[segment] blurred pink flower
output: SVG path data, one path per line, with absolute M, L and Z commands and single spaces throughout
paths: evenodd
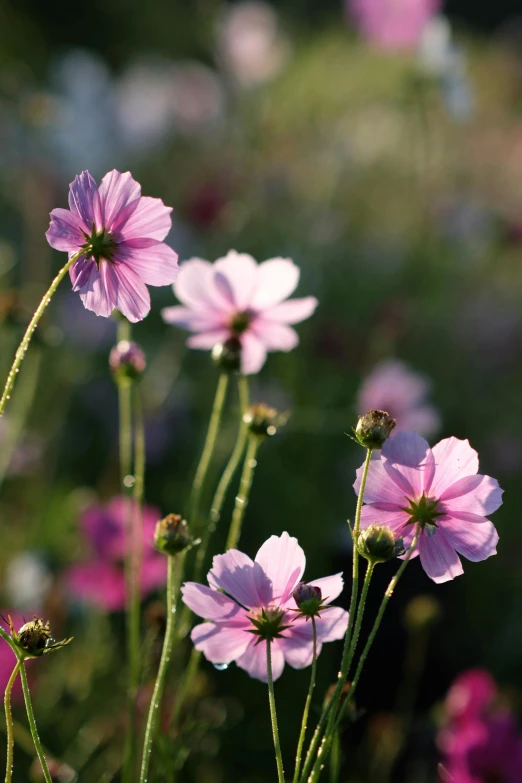
M 174 293 L 184 305 L 164 308 L 162 314 L 165 321 L 197 333 L 186 343 L 192 348 L 208 350 L 232 337 L 240 339 L 242 349 L 241 368 L 244 374 L 256 374 L 265 363 L 267 351 L 291 351 L 298 343 L 298 335 L 290 325 L 303 321 L 313 313 L 318 303 L 314 296 L 285 301 L 296 288 L 300 274 L 299 268 L 289 259 L 277 258 L 268 260 L 258 265 L 250 255 L 230 251 L 226 257 L 219 259 L 213 264 L 198 258 L 183 262 L 179 276 L 173 286 Z
M 357 413 L 362 414 L 372 409 L 384 410 L 397 421 L 395 432 L 405 430 L 415 432 L 428 438 L 440 428 L 440 418 L 435 408 L 426 402 L 430 382 L 426 377 L 410 369 L 404 362 L 394 359 L 388 359 L 377 364 L 363 382 L 357 396 Z
M 141 187 L 128 172 L 123 174 L 114 170 L 104 176 L 100 188 L 86 170 L 70 184 L 69 210 L 58 208 L 51 211 L 51 223 L 45 237 L 53 248 L 68 253 L 70 257 L 84 248 L 84 254 L 71 266 L 70 275 L 74 291 L 78 291 L 85 307 L 100 316 L 109 317 L 116 307 L 132 322 L 142 320 L 150 310 L 150 297 L 146 285 L 163 286 L 173 282 L 179 270 L 176 252 L 163 242 L 171 227 L 171 207 L 166 207 L 160 199 L 141 196 Z
M 473 562 L 481 561 L 495 554 L 498 535 L 494 526 L 486 517 L 501 506 L 502 491 L 495 479 L 478 473 L 478 454 L 467 442 L 453 437 L 440 441 L 432 450 L 423 438 L 411 432 L 399 432 L 396 436 L 388 439 L 380 452 L 374 452 L 366 485 L 361 520 L 361 529 L 375 523 L 387 525 L 403 538 L 406 549 L 411 545 L 416 522 L 420 528 L 420 536 L 414 555 L 420 554 L 421 563 L 428 576 L 437 583 L 448 581 L 464 572 L 457 552 Z M 363 467 L 358 469 L 354 488 L 357 494 L 360 489 Z
M 379 48 L 391 50 L 415 48 L 420 41 L 424 27 L 431 17 L 439 11 L 441 4 L 440 0 L 348 0 L 347 6 L 349 15 L 354 21 L 363 36 Z
M 188 582 L 182 588 L 183 600 L 192 611 L 208 621 L 194 627 L 191 636 L 197 650 L 201 650 L 207 659 L 214 664 L 228 664 L 233 661 L 255 678 L 267 682 L 266 643 L 259 643 L 260 638 L 251 633 L 255 628 L 252 620 L 261 620 L 263 610 L 287 629 L 271 642 L 274 681 L 280 676 L 286 662 L 297 670 L 311 665 L 313 654 L 312 623 L 297 615 L 297 608 L 292 592 L 300 581 L 305 568 L 305 555 L 297 540 L 284 532 L 280 537 L 272 536 L 260 548 L 254 562 L 245 554 L 233 549 L 214 558 L 212 568 L 208 574 L 210 588 L 200 584 Z M 323 643 L 340 639 L 345 635 L 348 613 L 340 607 L 327 607 L 316 622 L 319 654 Z M 327 603 L 339 595 L 343 587 L 342 574 L 337 574 L 308 583 L 320 588 Z
M 126 600 L 126 585 L 124 569 L 124 562 L 129 549 L 128 538 L 126 532 L 128 499 L 119 496 L 112 499 L 105 505 L 94 505 L 84 511 L 80 523 L 85 537 L 91 550 L 91 556 L 86 562 L 73 565 L 66 571 L 65 580 L 73 595 L 79 599 L 108 611 L 117 611 L 124 608 Z M 162 515 L 159 511 L 146 505 L 143 511 L 143 551 L 141 583 L 143 597 L 165 584 L 167 563 L 165 556 L 156 551 L 152 545 L 155 525 Z

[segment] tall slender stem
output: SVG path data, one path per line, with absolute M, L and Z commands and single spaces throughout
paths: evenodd
M 269 701 L 272 729 L 278 776 L 278 783 L 285 783 L 283 765 L 279 737 L 275 699 L 272 670 L 271 651 L 271 642 L 267 638 L 266 645 L 267 674 Z
M 51 300 L 61 281 L 73 264 L 84 254 L 82 250 L 71 257 L 55 277 L 32 317 L 20 344 L 16 352 L 12 366 L 7 377 L 5 387 L 0 402 L 0 416 L 2 415 L 13 390 L 15 380 L 35 330 L 44 312 Z
M 42 769 L 46 783 L 52 783 L 52 779 L 48 768 L 47 763 L 38 733 L 33 711 L 25 667 L 23 660 L 20 670 L 20 672 L 25 703 L 30 729 L 35 747 Z
M 293 783 L 297 783 L 299 779 L 300 768 L 301 766 L 302 751 L 306 734 L 309 714 L 313 692 L 315 687 L 317 656 L 317 634 L 315 618 L 312 616 L 311 621 L 312 625 L 313 643 L 313 652 L 311 678 L 307 698 L 305 704 L 297 750 Z
M 226 545 L 227 550 L 236 548 L 238 544 L 241 532 L 242 524 L 248 502 L 256 465 L 257 465 L 256 456 L 260 441 L 254 436 L 250 436 L 246 451 L 240 483 L 239 492 L 236 499 Z
M 338 728 L 354 695 L 369 652 L 374 641 L 379 628 L 388 603 L 393 594 L 398 582 L 401 577 L 411 558 L 417 545 L 420 531 L 417 526 L 412 542 L 404 559 L 401 565 L 389 584 L 386 590 L 383 598 L 373 626 L 361 655 L 348 693 L 345 700 L 340 709 L 335 722 L 334 729 Z M 309 779 L 309 783 L 315 783 L 318 781 L 322 765 L 325 760 L 331 745 L 332 735 L 329 735 L 322 744 L 317 757 L 312 774 Z
M 368 449 L 366 454 L 359 493 L 357 500 L 354 527 L 352 533 L 353 548 L 352 571 L 352 586 L 347 630 L 345 636 L 341 664 L 335 689 L 330 700 L 324 707 L 307 753 L 301 780 L 305 782 L 312 768 L 312 765 L 330 714 L 334 714 L 341 699 L 343 689 L 346 679 L 350 662 L 350 654 L 352 631 L 354 627 L 358 592 L 359 555 L 357 548 L 357 540 L 360 528 L 360 522 L 365 488 L 372 456 L 372 449 Z
M 147 783 L 151 755 L 166 679 L 168 668 L 171 658 L 175 634 L 175 625 L 174 621 L 176 609 L 176 586 L 175 569 L 176 561 L 174 556 L 168 556 L 167 608 L 167 618 L 164 642 L 158 672 L 150 705 L 145 734 L 140 779 L 140 783 Z
M 227 373 L 222 373 L 219 378 L 211 415 L 204 446 L 196 471 L 189 500 L 189 512 L 188 521 L 191 526 L 197 527 L 198 522 L 200 499 L 209 465 L 211 460 L 219 429 L 228 387 L 229 377 Z
M 12 778 L 14 751 L 14 731 L 12 714 L 11 709 L 11 694 L 13 686 L 23 662 L 18 660 L 7 684 L 4 696 L 4 703 L 6 723 L 7 745 L 7 755 L 6 768 L 5 783 L 11 783 Z

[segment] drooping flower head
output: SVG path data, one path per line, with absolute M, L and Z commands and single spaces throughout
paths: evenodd
M 313 638 L 312 623 L 300 615 L 293 593 L 304 572 L 306 559 L 304 553 L 297 540 L 285 532 L 280 537 L 272 536 L 262 545 L 253 562 L 245 553 L 232 549 L 214 558 L 212 568 L 208 574 L 209 587 L 188 581 L 182 588 L 183 600 L 195 614 L 206 619 L 204 623 L 195 626 L 191 635 L 194 645 L 213 664 L 228 664 L 233 661 L 255 678 L 267 682 L 266 645 L 263 640 L 270 637 L 274 681 L 280 676 L 286 662 L 296 669 L 301 669 L 311 664 L 313 656 Z M 341 573 L 307 583 L 320 589 L 324 606 L 316 623 L 319 655 L 323 643 L 343 638 L 349 615 L 341 608 L 327 605 L 342 592 L 343 582 Z
M 406 549 L 411 545 L 415 527 L 420 529 L 419 541 L 413 556 L 419 555 L 424 571 L 436 582 L 445 582 L 463 573 L 459 553 L 473 562 L 481 561 L 495 554 L 498 535 L 488 516 L 500 507 L 502 491 L 495 479 L 478 473 L 478 454 L 470 446 L 468 441 L 452 437 L 441 441 L 431 450 L 423 438 L 411 432 L 399 432 L 385 442 L 381 452 L 375 452 L 371 461 L 365 490 L 361 521 L 361 529 L 376 523 L 389 526 L 402 538 Z M 358 493 L 360 489 L 363 467 L 358 470 L 354 489 Z
M 424 376 L 410 369 L 404 362 L 394 359 L 387 359 L 377 364 L 363 382 L 357 396 L 357 411 L 361 413 L 371 409 L 385 410 L 396 422 L 395 432 L 406 430 L 416 432 L 423 436 L 428 437 L 437 431 L 440 425 L 440 418 L 437 412 L 426 400 L 429 389 L 429 380 Z
M 72 256 L 80 251 L 85 251 L 69 270 L 74 292 L 78 291 L 85 307 L 100 316 L 108 317 L 116 307 L 131 322 L 141 321 L 150 310 L 150 298 L 146 285 L 163 286 L 173 283 L 179 270 L 176 252 L 163 242 L 171 227 L 171 207 L 166 207 L 160 199 L 141 196 L 141 186 L 132 177 L 130 172 L 123 173 L 113 170 L 104 176 L 99 187 L 86 170 L 70 184 L 69 210 L 58 208 L 51 211 L 51 222 L 46 237 L 51 246 Z
M 377 47 L 388 50 L 407 49 L 413 49 L 418 44 L 424 28 L 429 19 L 439 10 L 441 4 L 440 0 L 347 0 L 347 7 L 349 15 L 354 20 L 362 35 Z
M 91 551 L 90 558 L 85 562 L 70 566 L 65 575 L 66 583 L 75 597 L 107 611 L 120 611 L 126 604 L 126 584 L 124 568 L 125 559 L 128 552 L 128 539 L 125 530 L 128 519 L 129 498 L 115 497 L 105 505 L 94 505 L 85 510 L 80 521 L 83 532 Z M 153 543 L 155 526 L 162 513 L 146 505 L 143 511 L 143 539 L 141 585 L 143 597 L 166 583 L 167 571 L 166 558 L 154 549 Z
M 285 301 L 296 288 L 300 273 L 299 269 L 290 259 L 274 258 L 259 264 L 249 255 L 230 251 L 226 257 L 219 259 L 213 264 L 196 257 L 182 264 L 180 274 L 173 286 L 174 293 L 184 306 L 167 307 L 161 312 L 165 321 L 195 333 L 186 343 L 192 348 L 210 350 L 232 338 L 239 340 L 241 347 L 241 373 L 246 374 L 258 373 L 265 361 L 267 351 L 290 351 L 298 344 L 298 335 L 290 325 L 303 321 L 313 313 L 318 303 L 314 296 Z

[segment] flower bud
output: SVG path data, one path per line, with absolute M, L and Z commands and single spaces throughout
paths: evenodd
M 357 547 L 359 554 L 373 564 L 382 563 L 387 561 L 401 553 L 403 549 L 402 539 L 396 540 L 393 532 L 390 527 L 374 524 L 360 532 L 357 543 Z
M 299 582 L 292 594 L 301 615 L 307 618 L 315 617 L 319 616 L 319 611 L 323 604 L 321 588 L 303 582 Z
M 249 407 L 243 417 L 244 422 L 247 426 L 250 434 L 262 440 L 277 433 L 277 429 L 285 424 L 287 419 L 286 415 L 270 407 L 263 403 L 259 403 Z
M 240 340 L 236 337 L 231 337 L 223 343 L 219 343 L 215 345 L 211 353 L 212 359 L 218 368 L 223 371 L 229 373 L 238 373 L 241 369 L 241 362 L 242 348 Z
M 35 616 L 32 621 L 24 624 L 18 632 L 15 631 L 11 617 L 9 617 L 9 622 L 12 640 L 21 654 L 23 658 L 30 658 L 39 657 L 55 651 L 69 644 L 73 640 L 71 638 L 56 642 L 52 638 L 49 622 L 45 624 L 41 619 Z
M 111 349 L 109 360 L 109 365 L 110 369 L 117 381 L 127 380 L 128 381 L 135 381 L 142 375 L 146 368 L 146 362 L 145 355 L 141 348 L 134 342 L 123 340 Z
M 357 425 L 355 429 L 355 439 L 364 447 L 370 449 L 380 449 L 396 425 L 396 421 L 389 416 L 387 412 L 379 410 L 370 410 L 369 412 L 359 417 Z
M 169 514 L 157 523 L 154 536 L 154 542 L 157 549 L 162 552 L 168 555 L 176 555 L 186 550 L 199 543 L 200 539 L 195 539 L 191 536 L 187 522 L 180 515 L 174 514 Z

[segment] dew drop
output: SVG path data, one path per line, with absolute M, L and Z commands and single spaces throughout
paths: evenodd
M 228 669 L 229 665 L 230 664 L 222 663 L 215 663 L 214 665 L 213 663 L 214 668 L 219 671 L 224 671 Z

